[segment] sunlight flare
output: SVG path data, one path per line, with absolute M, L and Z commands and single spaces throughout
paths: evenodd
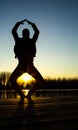
M 26 86 L 26 84 L 30 84 L 36 80 L 32 77 L 32 76 L 27 73 L 24 73 L 24 74 L 19 77 L 18 76 L 17 82 L 20 86 L 22 86 L 20 85 Z

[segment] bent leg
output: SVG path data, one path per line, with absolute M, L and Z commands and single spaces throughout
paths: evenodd
M 22 71 L 20 65 L 18 65 L 11 75 L 9 81 L 12 87 L 17 91 L 20 96 L 23 96 L 24 95 L 22 91 L 18 85 L 16 81 L 18 77 L 22 74 Z
M 30 90 L 28 94 L 28 95 L 32 95 L 35 90 L 40 87 L 43 83 L 43 78 L 37 69 L 33 66 L 29 69 L 28 73 L 33 77 L 36 79 L 36 83 Z

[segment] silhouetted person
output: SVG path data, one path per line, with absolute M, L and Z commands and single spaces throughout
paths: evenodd
M 14 38 L 15 42 L 14 50 L 15 54 L 15 58 L 19 59 L 18 60 L 18 64 L 16 68 L 13 72 L 10 78 L 10 83 L 17 91 L 20 95 L 21 99 L 24 99 L 25 98 L 25 96 L 22 91 L 20 87 L 18 85 L 16 81 L 19 76 L 26 72 L 28 73 L 35 78 L 38 84 L 40 84 L 43 80 L 42 76 L 41 75 L 38 71 L 34 66 L 33 62 L 34 60 L 35 55 L 36 57 L 36 42 L 38 38 L 39 32 L 39 31 L 35 24 L 31 22 L 26 19 L 22 21 L 16 23 L 12 30 L 12 34 Z M 32 38 L 30 38 L 30 33 L 28 29 L 27 28 L 22 31 L 22 37 L 20 37 L 18 36 L 17 31 L 18 27 L 22 24 L 24 24 L 25 20 L 29 25 L 31 25 L 34 31 L 34 34 Z M 35 90 L 36 88 L 34 84 L 33 88 L 32 86 L 27 96 L 26 97 L 28 100 L 31 100 L 31 96 Z

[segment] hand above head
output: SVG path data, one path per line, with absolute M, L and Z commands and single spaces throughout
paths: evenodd
M 23 24 L 25 24 L 23 23 L 27 20 L 25 19 L 16 23 Z
M 26 22 L 31 25 L 35 32 L 37 32 L 39 35 L 39 31 L 36 25 L 34 24 L 36 23 L 31 22 L 26 19 L 25 20 Z
M 26 19 L 25 20 L 28 24 L 32 24 L 32 22 L 31 22 Z
M 25 21 L 29 24 L 33 25 L 31 24 L 34 24 L 26 19 L 23 20 L 16 23 L 20 24 L 24 24 Z

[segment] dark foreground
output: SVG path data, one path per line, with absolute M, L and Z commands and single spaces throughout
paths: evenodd
M 24 103 L 20 102 L 19 98 L 17 99 L 0 99 L 0 130 L 13 130 L 11 129 L 20 130 L 44 130 L 72 130 L 76 129 L 78 130 L 78 96 L 62 96 L 44 97 L 34 97 L 33 95 L 32 99 L 34 100 L 30 103 L 28 103 L 28 102 L 25 98 Z

